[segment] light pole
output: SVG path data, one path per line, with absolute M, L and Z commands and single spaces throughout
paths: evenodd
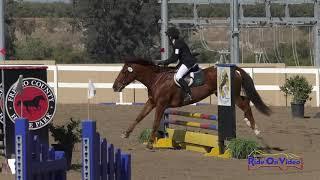
M 234 0 L 230 1 L 230 32 L 230 41 L 231 39 L 230 46 L 230 62 L 233 63 L 239 63 L 239 23 L 239 7 L 238 0 Z
M 161 3 L 161 60 L 163 60 L 168 59 L 169 53 L 169 44 L 168 39 L 165 33 L 167 31 L 168 27 L 168 0 L 162 0 Z

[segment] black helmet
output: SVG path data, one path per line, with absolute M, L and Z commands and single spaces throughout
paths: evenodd
M 170 27 L 170 29 L 169 27 L 166 33 L 166 35 L 170 38 L 174 39 L 178 39 L 179 38 L 179 34 L 180 34 L 178 29 L 174 27 Z

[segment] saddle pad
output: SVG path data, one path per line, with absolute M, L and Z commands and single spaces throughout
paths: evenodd
M 204 83 L 204 74 L 203 70 L 199 70 L 201 71 L 194 72 L 194 77 L 193 84 L 190 86 L 193 87 L 202 86 Z

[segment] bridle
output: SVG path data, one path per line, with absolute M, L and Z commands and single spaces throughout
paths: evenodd
M 130 72 L 129 70 L 129 68 L 133 69 L 130 67 L 127 68 L 123 71 L 124 75 L 122 79 L 121 77 L 121 81 L 118 81 L 119 86 L 120 85 L 119 89 L 123 89 L 127 84 L 123 82 L 127 79 L 127 78 L 129 74 L 130 73 L 132 73 L 133 71 Z

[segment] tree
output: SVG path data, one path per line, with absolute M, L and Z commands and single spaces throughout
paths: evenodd
M 82 1 L 77 1 L 76 16 L 84 31 L 84 43 L 88 53 L 96 62 L 101 62 L 105 63 L 110 62 L 119 62 L 120 59 L 125 56 L 141 56 L 147 58 L 158 58 L 160 48 L 156 46 L 159 42 L 159 37 L 157 37 L 159 30 L 158 22 L 160 15 L 158 4 L 156 0 L 150 0 L 149 3 L 145 3 L 141 0 L 80 0 Z
M 13 7 L 15 7 L 20 0 L 17 2 L 16 2 L 13 0 L 6 0 L 5 3 L 5 14 L 4 19 L 5 17 L 4 24 L 5 41 L 6 53 L 6 59 L 11 59 L 13 56 L 14 58 L 15 50 L 14 42 L 16 38 L 15 35 L 15 21 L 13 17 L 14 16 L 14 12 L 12 11 Z

